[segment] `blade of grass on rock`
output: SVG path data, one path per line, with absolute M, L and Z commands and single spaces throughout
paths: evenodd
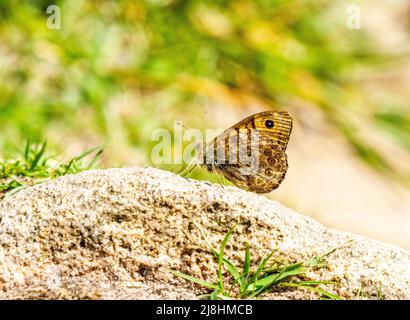
M 168 270 L 175 275 L 184 279 L 201 285 L 212 289 L 218 290 L 220 288 L 216 285 L 203 280 L 193 277 L 183 273 L 179 272 L 175 270 Z
M 223 259 L 224 253 L 225 248 L 228 241 L 234 230 L 235 226 L 234 226 L 228 231 L 223 240 L 221 245 L 218 260 L 218 278 L 219 288 L 222 293 L 224 293 L 224 288 L 222 276 Z
M 254 284 L 258 279 L 259 276 L 267 263 L 272 256 L 276 251 L 275 249 L 274 251 L 273 251 L 261 261 L 257 269 L 248 282 L 245 286 L 244 291 L 249 291 L 248 289 L 251 284 L 254 285 Z M 253 290 L 257 287 L 253 286 Z
M 240 274 L 238 270 L 232 262 L 225 258 L 223 258 L 223 262 L 226 267 L 228 271 L 232 276 L 236 282 L 240 281 Z M 211 249 L 213 253 L 218 259 L 219 262 L 219 257 L 220 255 L 215 249 L 211 248 Z
M 333 300 L 342 300 L 342 298 L 337 295 L 330 293 L 324 290 L 317 287 L 312 286 L 308 285 L 304 285 L 297 282 L 293 282 L 295 283 L 282 283 L 280 284 L 281 286 L 292 287 L 304 288 L 305 289 L 319 293 L 325 297 L 330 299 Z
M 300 275 L 305 273 L 305 270 L 303 268 L 303 263 L 294 263 L 296 264 L 289 265 L 282 268 L 281 272 L 264 277 L 258 280 L 251 284 L 247 291 L 253 291 L 252 296 L 256 296 L 274 284 L 288 277 Z
M 36 153 L 34 158 L 33 161 L 32 161 L 29 169 L 32 170 L 34 170 L 38 164 L 45 152 L 47 145 L 47 140 L 45 140 L 42 145 L 39 151 Z

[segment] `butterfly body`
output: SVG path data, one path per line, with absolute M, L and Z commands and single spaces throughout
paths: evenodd
M 240 188 L 257 193 L 266 193 L 270 192 L 278 187 L 284 179 L 288 166 L 287 157 L 285 152 L 292 128 L 292 119 L 287 112 L 266 111 L 248 117 L 226 130 L 220 135 L 206 145 L 202 154 L 202 162 L 209 171 L 215 171 L 224 176 Z

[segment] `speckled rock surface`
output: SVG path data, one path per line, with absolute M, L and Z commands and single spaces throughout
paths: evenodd
M 311 279 L 338 281 L 341 285 L 324 288 L 346 299 L 355 299 L 359 294 L 365 298 L 374 299 L 380 291 L 384 299 L 410 299 L 410 253 L 402 249 L 348 233 L 326 228 L 315 221 L 264 197 L 230 187 L 224 187 L 185 179 L 168 172 L 149 168 L 94 170 L 71 176 L 66 176 L 22 191 L 0 202 L 0 299 L 52 298 L 67 299 L 191 299 L 207 291 L 199 286 L 173 276 L 167 269 L 172 268 L 214 283 L 217 265 L 199 229 L 207 233 L 208 241 L 216 248 L 233 223 L 238 226 L 227 248 L 227 255 L 241 265 L 245 244 L 248 240 L 255 262 L 273 249 L 279 249 L 274 256 L 289 261 L 304 261 L 338 247 L 343 246 L 327 258 L 328 267 L 310 271 L 306 276 Z M 302 289 L 290 288 L 271 292 L 264 297 L 270 299 L 316 299 L 318 295 Z

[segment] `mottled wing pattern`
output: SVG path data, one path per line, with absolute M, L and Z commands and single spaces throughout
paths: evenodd
M 258 193 L 268 193 L 275 189 L 280 185 L 284 178 L 288 167 L 287 157 L 277 142 L 272 137 L 260 135 L 258 144 L 259 142 L 258 164 L 256 167 L 256 172 L 249 174 L 244 174 L 250 166 L 247 162 L 246 164 L 239 162 L 236 164 L 214 164 L 213 167 L 219 173 L 223 175 L 237 186 L 242 189 Z
M 287 112 L 281 112 L 267 111 L 248 117 L 225 131 L 216 138 L 206 145 L 203 155 L 203 160 L 209 171 L 215 171 L 223 175 L 237 186 L 246 190 L 258 193 L 266 193 L 270 192 L 278 187 L 284 179 L 288 166 L 286 153 L 285 152 L 292 128 L 292 119 Z M 247 157 L 240 157 L 241 153 L 245 152 L 249 159 L 253 154 L 252 150 L 257 150 L 257 159 L 253 159 L 245 163 L 239 160 Z M 233 147 L 239 143 L 244 143 L 247 147 L 245 150 Z M 256 141 L 251 138 L 251 132 L 258 132 L 258 138 Z M 246 171 L 256 163 L 256 170 Z M 273 126 L 266 127 L 266 121 L 271 121 Z M 209 154 L 213 154 L 213 159 L 207 159 Z M 242 137 L 239 132 L 248 132 Z M 226 161 L 216 161 L 221 159 L 221 155 Z M 232 163 L 232 157 L 236 160 Z
M 261 135 L 268 135 L 275 139 L 285 152 L 289 140 L 293 125 L 293 121 L 291 117 L 288 112 L 284 111 L 266 111 L 248 117 L 244 119 L 226 131 L 230 130 L 233 128 L 238 128 L 257 129 Z M 268 120 L 272 120 L 274 124 L 274 128 L 266 128 L 265 123 Z

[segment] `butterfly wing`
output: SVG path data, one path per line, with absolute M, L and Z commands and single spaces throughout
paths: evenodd
M 278 187 L 285 177 L 288 168 L 287 157 L 276 140 L 266 135 L 260 135 L 258 143 L 258 150 L 257 157 L 252 158 L 252 163 L 246 162 L 247 163 L 241 162 L 240 157 L 237 164 L 214 164 L 213 166 L 217 172 L 223 175 L 237 186 L 242 189 L 258 193 L 269 193 Z
M 248 117 L 233 126 L 232 128 L 241 129 L 258 130 L 261 135 L 268 135 L 272 137 L 281 147 L 285 152 L 290 137 L 293 125 L 293 121 L 291 117 L 288 112 L 284 111 L 265 111 Z M 272 123 L 272 127 L 267 127 L 267 122 Z
M 225 131 L 220 135 L 205 146 L 203 161 L 210 171 L 214 169 L 219 173 L 223 175 L 237 186 L 243 189 L 258 193 L 267 193 L 277 188 L 284 179 L 288 167 L 287 158 L 285 151 L 288 143 L 292 128 L 292 119 L 287 112 L 265 111 L 248 117 Z M 253 132 L 257 132 L 258 138 L 254 140 L 251 136 Z M 245 145 L 245 150 L 238 147 L 240 144 Z M 246 133 L 245 136 L 241 135 L 242 131 Z

